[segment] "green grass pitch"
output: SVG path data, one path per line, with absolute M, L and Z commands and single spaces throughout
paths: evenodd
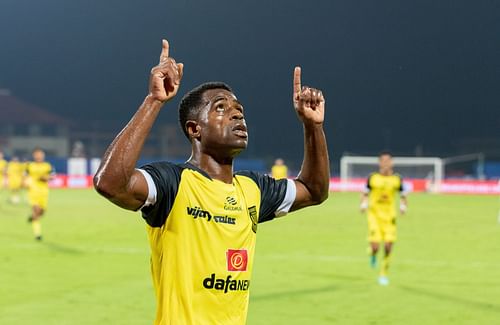
M 248 324 L 496 324 L 500 324 L 500 225 L 497 221 L 499 198 L 492 196 L 471 196 L 414 194 L 409 197 L 409 213 L 399 219 L 399 240 L 396 245 L 389 275 L 391 283 L 387 288 L 376 284 L 377 271 L 370 269 L 366 248 L 366 220 L 358 211 L 359 195 L 352 193 L 335 193 L 323 205 L 294 213 L 275 221 L 259 225 L 256 258 L 252 280 Z M 0 199 L 0 324 L 151 324 L 154 313 L 154 299 L 149 270 L 149 254 L 144 224 L 139 214 L 118 209 L 91 190 L 52 190 L 47 214 L 43 222 L 44 242 L 33 241 L 30 225 L 25 221 L 29 211 L 28 205 L 13 206 L 6 203 L 5 192 Z

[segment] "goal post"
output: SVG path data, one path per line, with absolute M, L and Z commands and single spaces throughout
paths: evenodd
M 399 174 L 404 178 L 413 179 L 425 179 L 429 181 L 431 186 L 430 190 L 434 191 L 438 190 L 443 179 L 444 175 L 444 164 L 442 159 L 437 157 L 393 157 L 394 171 Z M 367 178 L 369 174 L 378 170 L 378 166 L 379 156 L 343 156 L 340 161 L 340 179 L 342 184 L 346 184 L 349 180 L 363 178 Z
M 486 179 L 485 172 L 485 157 L 484 153 L 480 152 L 478 153 L 466 154 L 462 155 L 443 158 L 443 167 L 446 173 L 445 177 L 461 177 L 472 178 L 482 180 Z

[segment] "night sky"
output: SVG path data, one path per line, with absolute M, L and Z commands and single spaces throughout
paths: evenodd
M 281 155 L 292 160 L 302 156 L 302 130 L 294 112 L 291 99 L 293 66 L 302 66 L 304 84 L 323 89 L 327 100 L 325 125 L 331 154 L 335 158 L 343 153 L 372 154 L 386 148 L 400 154 L 412 154 L 419 145 L 425 154 L 445 155 L 456 153 L 461 138 L 500 138 L 500 1 L 445 0 L 393 1 L 354 0 L 334 1 L 262 1 L 130 0 L 126 1 L 2 0 L 0 6 L 0 88 L 9 88 L 15 96 L 68 118 L 82 122 L 99 121 L 115 125 L 126 123 L 146 94 L 150 68 L 157 63 L 163 36 L 170 41 L 172 57 L 186 65 L 180 94 L 205 81 L 218 80 L 228 82 L 244 105 L 250 130 L 250 153 L 262 156 Z M 160 122 L 177 121 L 177 99 L 167 104 L 160 117 Z

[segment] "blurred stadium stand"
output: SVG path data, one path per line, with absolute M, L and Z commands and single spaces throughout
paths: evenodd
M 71 125 L 70 121 L 47 111 L 35 105 L 26 102 L 13 96 L 7 89 L 0 89 L 0 146 L 7 155 L 17 155 L 23 158 L 27 158 L 31 156 L 31 151 L 36 147 L 42 147 L 48 154 L 59 157 L 67 157 L 69 152 L 70 140 L 70 131 Z
M 54 165 L 58 174 L 68 174 L 68 157 L 80 157 L 89 159 L 87 170 L 88 174 L 92 174 L 90 159 L 97 157 L 101 157 L 108 145 L 120 130 L 122 125 L 115 125 L 97 120 L 89 121 L 82 123 L 64 118 L 14 96 L 9 90 L 0 89 L 0 148 L 8 158 L 14 155 L 18 156 L 22 159 L 30 159 L 33 148 L 40 147 L 46 151 L 48 160 Z M 447 162 L 445 179 L 482 179 L 491 180 L 500 178 L 500 139 L 465 138 L 457 140 L 455 151 L 458 156 L 443 159 Z M 182 162 L 190 155 L 191 149 L 183 134 L 179 130 L 177 123 L 155 125 L 144 146 L 141 159 L 138 165 L 153 161 L 166 160 L 177 162 Z M 267 172 L 274 157 L 260 157 L 254 151 L 245 153 L 244 158 L 236 160 L 235 170 L 247 169 L 262 172 Z M 332 165 L 332 176 L 338 176 L 338 160 L 333 160 Z M 300 161 L 288 161 L 289 166 L 296 167 L 300 167 Z M 470 154 L 470 152 L 480 152 L 480 154 Z M 419 150 L 421 156 L 424 150 Z

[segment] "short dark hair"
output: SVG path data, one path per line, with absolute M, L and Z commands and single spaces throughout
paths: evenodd
M 387 150 L 383 150 L 379 152 L 379 157 L 387 155 L 391 157 L 393 156 L 391 152 L 392 151 Z
M 231 88 L 226 84 L 222 82 L 207 82 L 198 86 L 187 93 L 183 97 L 179 105 L 179 122 L 182 130 L 189 140 L 189 135 L 185 127 L 187 120 L 196 119 L 201 107 L 203 103 L 202 101 L 203 95 L 207 90 L 216 89 L 224 89 L 228 91 L 233 92 Z

